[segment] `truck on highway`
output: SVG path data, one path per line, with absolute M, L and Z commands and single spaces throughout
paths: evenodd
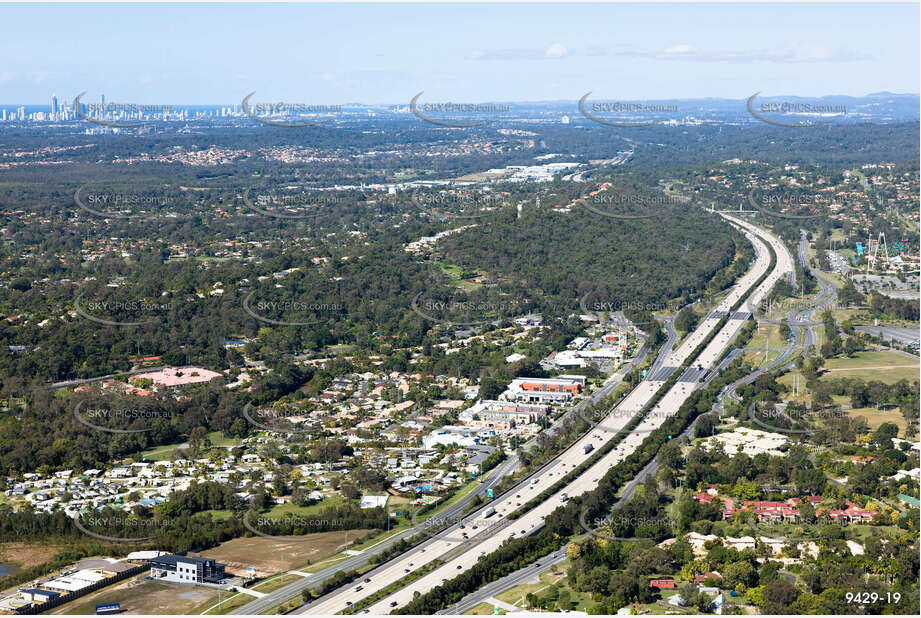
M 488 518 L 495 514 L 496 512 L 494 507 L 490 506 L 485 509 L 482 513 L 482 517 L 484 518 Z
M 585 455 L 586 455 L 592 452 L 594 448 L 592 443 L 591 443 L 584 445 L 583 450 Z

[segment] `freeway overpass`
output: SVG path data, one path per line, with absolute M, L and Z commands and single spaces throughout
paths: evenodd
M 365 581 L 345 586 L 300 609 L 298 613 L 329 614 L 341 612 L 359 600 L 378 592 L 436 559 L 444 560 L 444 564 L 408 585 L 371 605 L 366 612 L 376 614 L 384 614 L 411 601 L 416 593 L 423 593 L 473 566 L 481 557 L 493 551 L 507 539 L 534 533 L 543 526 L 543 520 L 565 500 L 564 494 L 575 496 L 592 490 L 607 470 L 622 461 L 642 443 L 646 436 L 674 413 L 698 385 L 696 380 L 678 381 L 625 439 L 586 471 L 553 495 L 512 522 L 505 520 L 510 513 L 556 483 L 560 477 L 579 466 L 585 459 L 584 447 L 590 443 L 597 447 L 619 434 L 659 391 L 665 381 L 642 381 L 603 421 L 545 468 L 541 474 L 523 483 L 492 504 L 497 512 L 488 518 L 479 513 L 432 539 L 424 549 L 411 550 L 368 574 Z M 738 301 L 744 301 L 698 357 L 695 364 L 703 368 L 712 366 L 732 341 L 754 309 L 768 294 L 776 282 L 793 271 L 792 259 L 781 241 L 744 221 L 726 215 L 731 222 L 740 228 L 756 249 L 756 258 L 752 267 L 737 283 L 717 307 L 678 348 L 669 354 L 664 365 L 677 369 L 689 358 L 694 350 L 713 333 L 720 321 Z M 751 290 L 757 280 L 767 273 L 770 263 L 768 247 L 755 233 L 764 234 L 778 257 L 775 267 L 755 290 Z
M 539 575 L 553 565 L 563 561 L 567 557 L 563 548 L 538 561 L 524 567 L 467 595 L 460 601 L 437 613 L 442 614 L 461 614 L 497 595 L 518 585 L 533 581 L 539 581 Z M 782 365 L 791 365 L 791 357 L 797 350 L 808 348 L 809 342 L 815 343 L 815 334 L 812 326 L 804 326 L 804 344 L 797 343 L 799 326 L 794 326 L 795 335 L 783 351 L 773 362 L 723 387 L 711 413 L 720 413 L 723 409 L 723 399 L 727 396 L 735 400 L 740 399 L 736 392 L 739 386 L 752 383 L 757 377 L 772 372 Z M 809 320 L 812 313 L 834 302 L 836 294 L 834 287 L 827 279 L 820 278 L 820 293 L 805 306 L 786 315 L 790 322 Z M 632 479 L 622 489 L 621 496 L 612 510 L 616 510 L 631 499 L 636 489 L 646 478 L 655 476 L 659 468 L 658 459 L 653 459 Z M 706 386 L 723 369 L 744 351 L 737 348 L 727 355 L 702 383 Z M 678 438 L 684 440 L 691 436 L 700 417 L 696 417 Z M 801 260 L 805 268 L 809 268 L 804 259 L 806 248 L 804 239 L 799 248 Z M 829 480 L 834 483 L 841 484 L 834 479 Z
M 366 565 L 373 556 L 382 552 L 402 540 L 408 540 L 448 522 L 461 522 L 463 513 L 473 498 L 472 495 L 445 511 L 441 511 L 414 526 L 338 563 L 284 586 L 229 612 L 231 614 L 256 614 L 266 611 L 319 585 L 339 571 L 350 571 Z M 641 365 L 649 351 L 648 345 L 644 344 L 634 358 L 608 379 L 601 388 L 594 392 L 547 428 L 546 432 L 552 434 L 559 430 L 566 417 L 581 413 L 611 394 L 633 368 Z M 488 490 L 493 488 L 505 477 L 515 472 L 519 463 L 516 455 L 511 457 L 485 477 L 475 494 L 485 497 Z M 408 554 L 424 556 L 429 553 L 431 541 L 427 540 L 409 550 Z M 457 523 L 446 530 L 444 534 L 451 533 L 462 539 Z M 537 473 L 541 474 L 552 469 L 552 463 Z M 536 444 L 533 439 L 522 447 L 526 449 Z

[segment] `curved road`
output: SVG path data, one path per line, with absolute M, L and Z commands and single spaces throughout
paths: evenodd
M 474 497 L 471 495 L 445 511 L 433 515 L 415 526 L 369 548 L 361 553 L 273 591 L 234 610 L 229 614 L 256 614 L 266 611 L 319 585 L 339 571 L 350 571 L 363 566 L 369 562 L 370 558 L 402 540 L 407 539 L 434 528 L 441 528 L 445 523 L 462 521 L 464 512 Z M 625 376 L 636 366 L 641 364 L 650 350 L 645 343 L 634 358 L 608 379 L 602 387 L 554 422 L 546 431 L 551 434 L 559 429 L 567 416 L 579 413 L 612 393 L 622 382 Z M 517 455 L 513 455 L 485 477 L 474 494 L 485 498 L 488 489 L 494 488 L 505 476 L 514 473 L 519 463 Z M 431 540 L 425 540 L 400 556 L 423 556 L 430 552 Z M 450 534 L 459 539 L 462 533 L 457 532 L 460 524 L 456 523 L 446 529 L 442 535 Z M 361 579 L 374 578 L 385 568 L 387 563 L 363 575 Z M 535 474 L 540 475 L 553 469 L 553 461 Z M 528 449 L 536 443 L 536 437 L 522 447 Z M 356 587 L 357 583 L 350 586 Z
M 408 539 L 419 533 L 429 525 L 437 525 L 442 519 L 449 521 L 460 516 L 474 497 L 471 495 L 445 511 L 431 517 L 435 521 L 428 524 L 423 523 L 397 534 L 366 549 L 359 554 L 348 557 L 344 560 L 268 593 L 227 613 L 232 614 L 260 614 L 300 594 L 304 591 L 319 585 L 339 571 L 349 571 L 365 565 L 375 555 L 380 553 L 401 540 Z M 512 473 L 518 464 L 517 457 L 511 457 L 485 476 L 475 494 L 485 496 L 487 490 L 493 488 L 505 476 Z
M 469 610 L 493 596 L 522 583 L 535 579 L 542 572 L 554 564 L 565 560 L 565 548 L 551 554 L 541 561 L 531 564 L 464 597 L 461 601 L 437 613 L 440 614 L 459 614 Z M 806 337 L 802 346 L 795 343 L 798 337 L 794 335 L 794 342 L 782 350 L 785 352 L 768 365 L 724 387 L 710 413 L 721 412 L 723 398 L 727 396 L 737 400 L 736 389 L 743 384 L 750 384 L 761 375 L 768 373 L 788 362 L 790 355 L 800 348 L 808 349 L 810 340 L 814 345 L 815 335 L 811 326 L 806 326 Z M 802 309 L 787 314 L 788 321 L 807 321 L 811 313 L 833 302 L 835 298 L 835 289 L 831 282 L 819 276 L 821 290 L 818 296 L 809 303 L 810 309 Z M 631 499 L 637 487 L 651 475 L 655 475 L 659 468 L 657 459 L 653 459 L 632 479 L 624 486 L 619 499 L 611 510 L 615 510 Z M 745 351 L 740 349 L 733 349 L 700 385 L 705 386 L 729 363 Z M 799 249 L 800 262 L 808 269 L 808 265 L 804 261 L 806 256 L 805 237 L 802 237 Z M 696 425 L 698 416 L 677 438 L 685 438 L 691 435 Z M 788 263 L 792 263 L 792 257 L 784 245 L 782 259 Z
M 368 613 L 383 614 L 410 601 L 416 592 L 423 593 L 469 568 L 482 556 L 493 551 L 506 539 L 535 532 L 543 526 L 543 519 L 566 499 L 562 494 L 577 495 L 596 488 L 598 480 L 610 467 L 620 462 L 641 444 L 646 434 L 658 427 L 676 411 L 699 383 L 694 379 L 680 379 L 635 429 L 618 445 L 582 474 L 553 495 L 512 522 L 499 521 L 558 480 L 585 460 L 584 447 L 590 444 L 596 447 L 617 435 L 663 386 L 663 381 L 643 381 L 592 431 L 545 468 L 553 471 L 535 478 L 526 487 L 518 486 L 514 497 L 492 502 L 498 512 L 490 518 L 478 517 L 468 522 L 470 539 L 461 544 L 447 537 L 439 538 L 437 557 L 447 562 L 414 582 L 371 605 Z M 718 306 L 678 348 L 666 356 L 664 367 L 678 368 L 715 329 L 723 317 L 730 318 L 698 357 L 697 365 L 709 367 L 718 359 L 750 315 L 752 310 L 767 294 L 777 280 L 792 271 L 792 263 L 779 259 L 774 269 L 754 291 L 750 291 L 754 283 L 769 270 L 770 256 L 764 242 L 755 235 L 760 229 L 746 222 L 727 217 L 741 228 L 755 247 L 757 255 L 754 265 Z M 304 608 L 305 613 L 328 614 L 340 612 L 356 601 L 382 589 L 429 562 L 433 556 L 408 555 L 393 561 L 370 582 L 334 592 Z M 739 300 L 744 300 L 741 309 L 730 317 L 726 312 Z M 780 241 L 768 235 L 768 239 L 780 256 Z

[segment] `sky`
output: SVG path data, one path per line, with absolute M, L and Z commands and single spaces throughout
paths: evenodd
M 86 90 L 85 100 L 95 100 L 104 92 L 108 101 L 131 103 L 238 104 L 249 92 L 258 92 L 253 100 L 323 104 L 404 104 L 422 90 L 426 100 L 463 102 L 576 100 L 591 90 L 593 99 L 746 98 L 759 90 L 765 96 L 863 95 L 874 92 L 919 93 L 919 3 L 909 4 L 499 4 L 342 4 L 78 4 L 22 5 L 0 4 L 0 104 L 48 104 L 53 93 L 67 102 Z

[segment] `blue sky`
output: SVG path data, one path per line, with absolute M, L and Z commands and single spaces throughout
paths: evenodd
M 811 96 L 831 94 L 860 95 L 880 91 L 919 93 L 919 4 L 603 5 L 594 4 L 342 5 L 171 4 L 151 5 L 0 5 L 0 103 L 47 103 L 52 93 L 68 100 L 85 90 L 90 101 L 105 93 L 109 101 L 143 103 L 234 104 L 254 90 L 259 101 L 322 103 L 400 103 L 425 90 L 425 99 L 460 102 L 574 100 L 591 90 L 594 98 L 636 99 L 717 97 L 744 98 L 753 94 Z

